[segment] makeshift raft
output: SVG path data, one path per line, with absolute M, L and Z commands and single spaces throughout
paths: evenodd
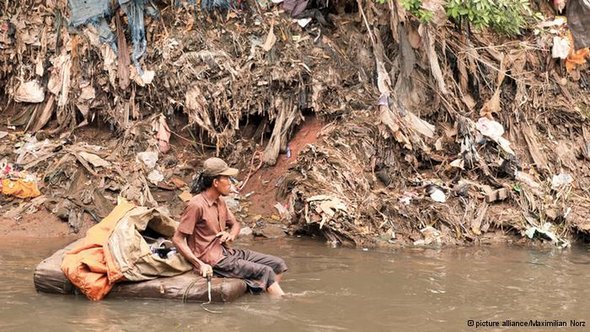
M 176 276 L 157 278 L 152 280 L 137 282 L 117 282 L 107 296 L 109 298 L 152 298 L 175 299 L 187 302 L 208 302 L 207 285 L 206 279 L 191 271 Z M 39 264 L 36 268 L 34 274 L 34 282 L 37 292 L 65 294 L 82 294 L 79 290 L 68 280 L 60 268 L 64 254 L 74 244 L 59 250 Z M 231 302 L 246 293 L 246 283 L 239 279 L 225 278 L 213 278 L 211 292 L 212 302 Z

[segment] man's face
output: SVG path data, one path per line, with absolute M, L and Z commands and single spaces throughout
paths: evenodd
M 220 176 L 213 180 L 213 185 L 222 196 L 226 196 L 230 193 L 232 184 L 230 178 L 227 176 Z

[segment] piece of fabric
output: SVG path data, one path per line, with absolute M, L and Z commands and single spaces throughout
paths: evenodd
M 5 195 L 14 196 L 20 198 L 32 198 L 37 197 L 41 195 L 36 182 L 28 181 L 21 179 L 12 180 L 10 179 L 2 179 L 0 186 L 0 192 Z
M 161 277 L 171 277 L 192 270 L 193 266 L 179 253 L 162 258 L 152 252 L 142 233 L 149 229 L 150 233 L 169 240 L 174 235 L 178 222 L 170 218 L 164 210 L 157 208 L 136 207 L 125 215 L 117 224 L 107 243 L 108 252 L 111 256 L 113 267 L 108 269 L 109 280 L 145 281 Z
M 220 197 L 214 201 L 210 201 L 201 193 L 193 197 L 189 202 L 182 215 L 178 230 L 187 236 L 187 244 L 196 257 L 206 263 L 213 266 L 223 258 L 223 245 L 215 235 L 229 227 L 231 228 L 236 221 L 234 215 L 228 209 L 224 200 Z
M 99 223 L 88 230 L 86 235 L 79 244 L 70 251 L 65 254 L 61 266 L 62 270 L 68 279 L 90 299 L 95 301 L 103 298 L 112 288 L 117 279 L 109 279 L 108 274 L 109 266 L 114 267 L 111 256 L 107 252 L 104 247 L 119 220 L 129 211 L 136 206 L 122 199 L 112 212 Z M 122 277 L 121 271 L 112 271 L 110 275 Z
M 291 17 L 296 17 L 303 12 L 306 8 L 309 1 L 310 0 L 285 0 L 283 3 L 283 8 L 287 14 L 288 13 Z
M 164 210 L 156 208 L 137 207 L 125 200 L 120 198 L 120 202 L 107 217 L 90 229 L 80 243 L 65 254 L 62 263 L 61 268 L 67 278 L 91 300 L 100 300 L 109 293 L 115 283 L 125 280 L 130 281 L 141 281 L 164 277 L 174 276 L 189 271 L 193 268 L 182 255 L 177 254 L 164 258 L 152 253 L 141 232 L 148 232 L 170 238 L 175 232 L 177 222 L 171 219 Z
M 143 71 L 139 62 L 141 58 L 145 53 L 147 49 L 147 43 L 145 34 L 144 13 L 146 0 L 119 0 L 121 7 L 127 16 L 128 24 L 131 36 L 133 47 L 132 56 L 132 60 L 139 74 L 142 75 Z
M 576 50 L 582 49 L 590 46 L 590 0 L 570 0 L 567 4 L 567 24 L 571 31 L 574 38 L 574 45 Z
M 244 279 L 251 291 L 256 293 L 265 290 L 275 282 L 277 274 L 284 273 L 288 268 L 284 260 L 278 257 L 246 249 L 229 249 L 224 251 L 224 258 L 213 267 L 214 272 L 219 275 L 230 278 L 239 278 Z

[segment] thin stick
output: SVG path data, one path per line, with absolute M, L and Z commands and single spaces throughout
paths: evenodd
M 361 14 L 363 18 L 363 20 L 365 24 L 372 43 L 374 47 L 375 45 L 375 40 L 370 27 L 369 25 L 363 9 L 360 0 L 358 3 L 358 7 Z

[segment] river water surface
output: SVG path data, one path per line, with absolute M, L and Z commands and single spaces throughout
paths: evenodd
M 135 300 L 107 299 L 100 302 L 90 302 L 83 297 L 36 293 L 32 280 L 35 266 L 43 259 L 70 242 L 66 240 L 44 239 L 4 239 L 0 245 L 0 331 L 297 331 L 553 331 L 556 327 L 516 327 L 504 328 L 467 326 L 473 321 L 474 325 L 492 325 L 496 323 L 530 321 L 565 323 L 564 331 L 590 331 L 590 253 L 585 246 L 565 250 L 492 247 L 428 249 L 408 249 L 393 251 L 379 251 L 328 247 L 321 242 L 304 239 L 289 239 L 240 242 L 235 245 L 281 256 L 286 260 L 290 268 L 281 284 L 286 292 L 293 293 L 289 298 L 277 300 L 262 296 L 246 295 L 232 303 L 213 306 L 223 314 L 208 314 L 196 303 L 185 304 L 172 300 Z

